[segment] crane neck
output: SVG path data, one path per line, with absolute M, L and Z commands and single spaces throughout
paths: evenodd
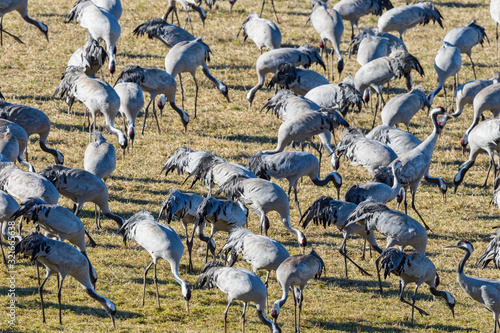
M 279 332 L 278 326 L 273 322 L 266 317 L 263 310 L 259 308 L 257 311 L 257 315 L 260 321 L 271 329 L 271 332 L 276 333 L 274 332 Z
M 341 183 L 341 179 L 339 174 L 335 172 L 333 172 L 329 174 L 323 179 L 320 179 L 318 174 L 315 178 L 312 178 L 311 176 L 311 180 L 315 185 L 320 186 L 326 186 L 330 181 L 334 183 L 336 187 L 339 182 Z M 339 180 L 340 178 L 340 182 Z
M 460 262 L 459 263 L 457 269 L 457 276 L 458 278 L 463 277 L 465 277 L 464 271 L 464 267 L 471 254 L 468 250 L 466 250 L 464 256 Z

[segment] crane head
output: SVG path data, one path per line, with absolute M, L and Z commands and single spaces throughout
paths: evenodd
M 467 145 L 468 145 L 468 134 L 465 134 L 462 138 L 460 142 L 462 147 L 462 153 L 465 154 Z
M 163 109 L 165 105 L 167 100 L 166 101 L 166 96 L 163 94 L 161 94 L 157 103 L 157 105 L 161 112 L 162 110 L 163 112 Z
M 339 77 L 342 72 L 344 68 L 344 63 L 343 59 L 339 59 L 337 63 L 337 67 L 339 75 Z
M 458 242 L 458 243 L 446 246 L 443 247 L 446 248 L 459 248 L 465 251 L 467 251 L 471 254 L 472 254 L 474 250 L 473 246 L 469 241 L 465 240 L 462 240 Z

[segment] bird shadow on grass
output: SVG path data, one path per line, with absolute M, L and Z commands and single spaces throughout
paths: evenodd
M 156 179 L 148 177 L 146 178 L 140 178 L 126 177 L 113 175 L 111 176 L 113 180 L 128 181 L 138 182 L 147 183 L 158 183 L 156 184 L 165 183 L 176 183 L 171 181 L 170 181 L 167 179 Z M 162 169 L 157 169 L 160 170 Z
M 89 298 L 88 302 L 95 302 L 95 306 L 88 306 L 72 305 L 61 303 L 61 309 L 64 313 L 64 310 L 70 310 L 73 314 L 78 315 L 92 315 L 97 316 L 101 318 L 106 318 L 110 321 L 110 325 L 112 325 L 108 315 L 104 309 L 102 309 L 97 301 L 91 300 Z M 144 314 L 134 312 L 126 311 L 122 311 L 118 310 L 115 317 L 116 319 L 127 318 L 133 318 L 142 317 Z M 44 297 L 44 307 L 47 315 L 47 309 L 51 308 L 55 311 L 58 311 L 58 306 L 59 306 L 57 302 L 48 302 Z M 63 325 L 65 321 L 64 315 L 62 317 Z M 62 291 L 62 295 L 64 298 L 64 287 Z M 50 320 L 50 313 L 47 319 Z M 56 318 L 56 315 L 53 316 Z
M 438 4 L 441 6 L 459 8 L 471 8 L 484 7 L 488 6 L 486 4 L 474 3 L 470 3 L 452 2 L 446 2 Z
M 268 143 L 276 145 L 277 143 L 277 138 L 273 137 L 263 136 L 255 136 L 241 135 L 219 136 L 215 136 L 203 133 L 198 134 L 203 137 L 208 137 L 212 138 L 215 137 L 219 137 L 222 139 L 230 141 L 244 142 L 249 143 L 257 143 L 261 144 Z
M 118 56 L 129 57 L 127 58 L 136 59 L 142 59 L 149 58 L 160 59 L 164 59 L 165 57 L 160 55 L 144 54 L 134 54 L 126 52 L 122 53 L 119 53 Z
M 316 321 L 315 319 L 314 323 L 326 330 L 340 330 L 347 332 L 406 332 L 416 328 L 425 329 L 444 331 L 460 331 L 464 329 L 458 326 L 435 324 L 436 325 L 421 324 L 415 323 L 413 324 L 409 321 L 404 321 L 400 323 L 407 328 L 396 328 L 392 326 L 395 323 L 389 322 L 385 323 L 391 327 L 378 327 L 369 325 L 365 325 L 357 323 L 336 323 L 332 321 Z M 302 327 L 307 327 L 307 325 L 302 324 Z
M 50 96 L 30 95 L 20 95 L 14 97 L 16 98 L 9 102 L 14 103 L 16 103 L 15 99 L 23 100 L 31 100 L 44 101 L 48 101 L 52 99 L 52 98 L 51 94 Z

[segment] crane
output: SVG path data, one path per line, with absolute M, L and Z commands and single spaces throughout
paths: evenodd
M 0 46 L 3 46 L 3 32 L 12 37 L 19 43 L 23 43 L 18 37 L 10 33 L 3 29 L 3 16 L 6 14 L 15 10 L 20 14 L 24 21 L 35 26 L 43 33 L 47 40 L 47 42 L 49 41 L 48 34 L 48 29 L 47 25 L 40 21 L 35 20 L 30 18 L 28 14 L 28 0 L 0 0 Z
M 415 306 L 416 294 L 420 285 L 425 282 L 429 287 L 430 292 L 435 296 L 443 298 L 449 308 L 454 316 L 455 298 L 448 292 L 444 290 L 437 290 L 439 283 L 439 277 L 436 271 L 436 268 L 433 262 L 423 254 L 417 252 L 413 252 L 408 254 L 395 248 L 386 248 L 377 260 L 377 268 L 380 261 L 381 263 L 380 269 L 384 270 L 384 278 L 387 278 L 391 273 L 400 277 L 400 301 L 406 304 L 412 305 L 412 324 L 414 317 L 414 311 L 415 307 L 421 315 L 429 315 L 425 311 Z M 403 298 L 403 294 L 408 284 L 413 282 L 416 284 L 412 304 Z M 379 283 L 380 281 L 380 273 L 379 275 Z
M 269 50 L 279 49 L 281 45 L 282 40 L 282 36 L 280 30 L 275 23 L 270 20 L 259 17 L 256 12 L 248 15 L 240 28 L 236 37 L 238 37 L 242 29 L 243 31 L 244 42 L 248 37 L 254 42 L 259 49 L 262 55 L 263 48 L 264 46 Z
M 39 288 L 42 310 L 43 322 L 45 322 L 45 316 L 43 296 L 43 287 L 51 275 L 55 273 L 59 275 L 58 287 L 59 323 L 62 324 L 61 303 L 61 292 L 63 282 L 66 276 L 71 275 L 81 284 L 85 292 L 91 297 L 99 302 L 106 311 L 115 326 L 115 320 L 116 308 L 114 303 L 108 299 L 96 293 L 92 286 L 88 268 L 90 264 L 86 256 L 69 244 L 56 240 L 44 237 L 38 233 L 31 233 L 15 246 L 15 254 L 23 253 L 26 256 L 30 256 L 32 261 L 37 261 L 43 264 L 46 268 L 46 276 Z
M 359 91 L 358 92 L 354 86 L 354 80 L 352 76 L 348 75 L 338 84 L 333 84 L 321 85 L 310 90 L 304 97 L 316 103 L 319 107 L 326 108 L 332 108 L 337 107 L 344 117 L 349 109 L 355 106 L 361 111 L 362 100 L 362 96 Z
M 56 89 L 53 96 L 55 96 L 60 92 L 61 99 L 66 93 L 69 98 L 76 98 L 80 100 L 85 104 L 92 116 L 92 122 L 89 127 L 89 140 L 90 138 L 90 128 L 96 129 L 95 119 L 97 112 L 101 112 L 105 118 L 107 128 L 113 135 L 117 136 L 119 145 L 124 150 L 127 146 L 128 142 L 123 132 L 114 127 L 114 121 L 120 107 L 120 98 L 113 88 L 107 83 L 100 79 L 88 77 L 84 72 L 83 68 L 79 67 L 68 67 L 63 75 L 60 83 Z
M 95 40 L 104 40 L 107 48 L 107 54 L 109 58 L 109 70 L 111 74 L 114 74 L 116 67 L 116 45 L 121 33 L 121 28 L 119 22 L 113 14 L 106 10 L 92 3 L 92 0 L 78 0 L 67 16 L 66 24 L 74 20 L 79 23 L 84 28 L 88 29 L 88 31 Z
M 165 58 L 165 70 L 174 78 L 179 74 L 185 72 L 190 72 L 195 82 L 195 107 L 194 118 L 196 118 L 197 101 L 198 91 L 198 86 L 195 75 L 197 67 L 201 67 L 204 74 L 216 87 L 225 98 L 230 102 L 227 86 L 221 81 L 214 77 L 210 72 L 207 65 L 207 61 L 210 61 L 210 55 L 211 51 L 208 45 L 203 42 L 200 37 L 192 41 L 180 42 L 172 47 Z M 182 82 L 180 81 L 182 95 Z
M 29 171 L 34 172 L 35 170 L 33 166 L 28 162 L 24 160 L 23 155 L 27 149 L 28 139 L 29 141 L 28 135 L 24 129 L 19 125 L 10 121 L 4 119 L 0 119 L 0 132 L 8 136 L 12 136 L 16 138 L 18 144 L 17 155 L 13 161 L 17 160 L 22 165 L 28 168 Z
M 165 170 L 165 176 L 167 176 L 169 172 L 177 170 L 178 174 L 185 173 L 190 174 L 197 167 L 200 162 L 201 158 L 212 155 L 210 154 L 212 153 L 194 151 L 193 149 L 186 147 L 180 147 L 168 158 L 163 167 L 160 173 L 163 173 Z
M 278 69 L 273 77 L 270 81 L 267 86 L 271 87 L 275 86 L 291 90 L 295 94 L 303 96 L 307 94 L 311 90 L 322 85 L 330 84 L 329 83 L 328 79 L 316 72 L 308 69 L 297 68 L 290 64 L 286 63 L 283 63 L 278 66 Z
M 224 332 L 227 332 L 227 314 L 230 306 L 234 299 L 243 301 L 243 311 L 241 320 L 242 326 L 242 330 L 244 333 L 245 317 L 248 302 L 252 302 L 256 303 L 257 316 L 262 323 L 269 327 L 271 333 L 281 333 L 281 330 L 277 324 L 266 318 L 265 313 L 267 294 L 267 290 L 265 285 L 259 277 L 253 273 L 245 269 L 225 266 L 224 264 L 216 260 L 212 260 L 205 265 L 194 287 L 200 288 L 205 285 L 209 288 L 217 287 L 222 291 L 228 295 L 228 304 L 224 313 Z
M 172 24 L 167 23 L 164 19 L 160 18 L 153 18 L 141 24 L 134 29 L 133 34 L 138 37 L 147 34 L 149 39 L 155 38 L 159 40 L 166 46 L 169 48 L 182 41 L 190 41 L 196 39 L 192 34 L 180 27 Z
M 0 218 L 1 236 L 6 240 L 14 238 L 20 238 L 20 236 L 10 236 L 9 229 L 13 230 L 14 223 L 14 219 L 11 218 L 14 213 L 18 210 L 20 206 L 14 198 L 6 192 L 0 189 Z M 0 238 L 0 250 L 1 250 L 5 266 L 9 271 L 9 268 L 3 248 L 3 244 Z
M 6 127 L 5 132 L 0 132 L 0 153 L 6 161 L 15 162 L 20 155 L 19 148 L 19 144 L 18 140 L 16 136 L 12 134 L 10 127 Z
M 465 276 L 464 269 L 465 264 L 473 252 L 474 249 L 471 243 L 465 240 L 458 241 L 458 243 L 446 246 L 444 248 L 457 248 L 462 249 L 465 253 L 457 268 L 457 280 L 463 291 L 486 308 L 492 313 L 494 320 L 494 332 L 497 333 L 497 325 L 499 320 L 500 310 L 499 302 L 500 296 L 500 281 L 493 279 Z
M 484 28 L 476 23 L 478 21 L 474 19 L 468 23 L 464 26 L 457 27 L 453 29 L 444 37 L 443 41 L 447 42 L 452 45 L 459 48 L 460 53 L 465 53 L 469 57 L 474 74 L 474 78 L 477 79 L 475 70 L 474 63 L 471 57 L 471 52 L 472 48 L 478 44 L 483 45 L 485 38 L 489 41 Z
M 95 5 L 104 9 L 111 13 L 117 20 L 119 20 L 123 12 L 121 2 L 120 0 L 91 0 Z
M 122 82 L 115 85 L 114 88 L 116 92 L 120 98 L 120 107 L 119 112 L 121 113 L 124 123 L 124 130 L 127 131 L 128 137 L 129 142 L 130 140 L 130 146 L 133 147 L 135 136 L 135 121 L 140 112 L 144 105 L 144 98 L 143 91 L 141 88 L 141 86 L 136 83 L 132 82 Z
M 293 293 L 295 309 L 295 317 L 294 326 L 295 332 L 300 333 L 300 323 L 303 299 L 303 291 L 308 281 L 314 277 L 318 279 L 320 278 L 325 267 L 323 260 L 313 249 L 309 254 L 300 254 L 291 256 L 284 260 L 278 268 L 276 272 L 278 281 L 283 291 L 281 299 L 277 300 L 273 305 L 271 312 L 271 315 L 276 322 L 279 316 L 281 308 L 285 303 L 288 297 L 289 289 L 293 288 Z M 298 326 L 297 323 L 297 304 L 299 309 L 298 314 Z
M 458 82 L 458 72 L 462 66 L 462 62 L 460 53 L 460 49 L 444 41 L 441 47 L 438 51 L 435 57 L 434 66 L 436 72 L 438 76 L 438 87 L 434 91 L 429 94 L 428 99 L 430 104 L 432 105 L 435 95 L 439 93 L 442 88 L 444 88 L 445 100 L 445 105 L 447 109 L 447 97 L 445 83 L 448 78 L 455 75 L 455 89 Z
M 357 60 L 360 65 L 364 65 L 370 61 L 380 57 L 387 56 L 395 49 L 400 48 L 407 50 L 406 46 L 402 40 L 392 34 L 385 32 L 380 32 L 376 26 L 371 28 L 364 28 L 351 40 L 349 48 L 349 59 L 352 54 L 357 54 Z
M 179 275 L 179 263 L 184 251 L 184 247 L 178 234 L 169 226 L 156 221 L 150 212 L 144 210 L 135 214 L 121 226 L 120 231 L 123 235 L 125 245 L 127 239 L 133 239 L 149 252 L 153 259 L 151 263 L 145 268 L 144 272 L 143 291 L 142 306 L 144 306 L 146 279 L 147 273 L 154 263 L 154 275 L 153 279 L 155 284 L 158 307 L 160 309 L 160 305 L 157 280 L 157 259 L 162 258 L 169 262 L 174 279 L 181 285 L 182 293 L 186 306 L 186 310 L 189 314 L 189 301 L 191 297 L 191 290 L 187 284 Z
M 169 0 L 167 5 L 167 9 L 165 13 L 162 17 L 163 20 L 167 21 L 169 15 L 172 13 L 172 22 L 173 24 L 174 14 L 177 18 L 177 22 L 180 27 L 179 21 L 178 14 L 177 16 L 176 2 L 180 3 L 186 12 L 186 16 L 185 23 L 183 29 L 185 29 L 188 22 L 190 23 L 192 30 L 193 28 L 192 23 L 189 14 L 189 9 L 194 9 L 199 15 L 202 22 L 203 26 L 206 18 L 206 13 L 201 7 L 196 4 L 196 1 L 192 0 Z
M 425 107 L 430 108 L 431 106 L 427 98 L 423 89 L 419 87 L 415 87 L 410 92 L 398 95 L 389 100 L 381 112 L 381 117 L 383 125 L 394 126 L 403 122 L 406 126 L 409 133 L 409 124 L 413 116 L 421 109 Z

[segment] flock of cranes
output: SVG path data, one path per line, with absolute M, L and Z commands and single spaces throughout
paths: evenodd
M 117 48 L 122 31 L 120 21 L 123 11 L 120 0 L 78 0 L 67 16 L 65 23 L 76 21 L 88 34 L 84 45 L 69 56 L 69 62 L 52 97 L 65 97 L 70 113 L 78 99 L 93 118 L 89 123 L 89 140 L 81 168 L 66 166 L 71 149 L 65 147 L 64 154 L 50 145 L 51 119 L 42 111 L 26 105 L 9 102 L 0 92 L 0 219 L 3 239 L 16 241 L 15 251 L 46 267 L 46 278 L 38 285 L 43 323 L 45 320 L 44 286 L 51 275 L 57 274 L 59 321 L 62 325 L 62 287 L 65 276 L 72 275 L 89 296 L 98 301 L 114 323 L 119 312 L 108 289 L 103 291 L 110 299 L 96 292 L 97 275 L 92 252 L 84 241 L 87 236 L 92 247 L 99 246 L 80 218 L 85 202 L 94 202 L 97 229 L 101 229 L 100 212 L 115 222 L 125 245 L 132 238 L 153 257 L 143 272 L 142 306 L 146 297 L 147 273 L 153 265 L 157 305 L 161 309 L 157 264 L 159 257 L 169 262 L 173 279 L 177 282 L 189 314 L 193 288 L 216 287 L 228 295 L 228 303 L 223 315 L 225 332 L 229 307 L 235 299 L 243 302 L 242 332 L 245 328 L 247 304 L 255 302 L 258 320 L 273 333 L 289 330 L 291 324 L 279 318 L 291 290 L 295 307 L 294 330 L 300 333 L 305 284 L 324 273 L 326 252 L 312 248 L 316 241 L 304 234 L 308 223 L 337 227 L 344 237 L 338 251 L 344 259 L 345 274 L 348 279 L 348 260 L 365 275 L 371 276 L 347 250 L 347 240 L 357 234 L 380 256 L 374 261 L 382 294 L 381 269 L 386 279 L 391 273 L 400 277 L 400 301 L 412 306 L 411 323 L 416 309 L 422 315 L 429 314 L 415 304 L 418 287 L 425 281 L 432 295 L 442 298 L 454 317 L 457 293 L 437 289 L 441 281 L 436 266 L 427 255 L 429 242 L 439 242 L 427 234 L 432 231 L 416 207 L 416 194 L 422 179 L 437 185 L 445 200 L 448 185 L 442 178 L 429 175 L 437 143 L 446 123 L 460 116 L 468 103 L 474 108 L 473 121 L 460 140 L 463 151 L 470 144 L 470 155 L 454 176 L 455 193 L 482 150 L 488 154 L 490 161 L 484 187 L 493 169 L 495 190 L 492 201 L 499 206 L 500 181 L 494 155 L 500 151 L 500 89 L 497 71 L 490 80 L 478 80 L 471 49 L 487 40 L 486 31 L 475 19 L 448 32 L 433 61 L 439 86 L 427 96 L 422 88 L 413 84 L 412 69 L 424 77 L 423 65 L 405 44 L 408 29 L 434 21 L 444 29 L 439 5 L 430 1 L 396 6 L 388 0 L 372 1 L 342 0 L 333 6 L 323 1 L 311 0 L 310 23 L 319 36 L 319 50 L 307 43 L 293 47 L 281 47 L 284 40 L 277 24 L 252 13 L 242 22 L 243 39 L 251 38 L 262 53 L 254 58 L 258 82 L 245 93 L 249 108 L 256 105 L 255 94 L 265 86 L 266 74 L 274 74 L 267 87 L 275 87 L 275 92 L 262 107 L 284 120 L 278 130 L 275 150 L 253 151 L 245 166 L 218 157 L 219 147 L 205 147 L 207 151 L 196 151 L 187 147 L 175 147 L 162 168 L 166 175 L 175 170 L 186 177 L 183 184 L 175 184 L 163 202 L 156 219 L 149 211 L 130 212 L 128 220 L 110 209 L 107 181 L 120 166 L 114 146 L 99 130 L 98 115 L 103 114 L 106 129 L 115 137 L 125 160 L 131 148 L 136 137 L 135 123 L 145 105 L 144 92 L 151 94 L 144 113 L 143 134 L 150 106 L 160 135 L 162 131 L 156 108 L 160 108 L 160 120 L 167 101 L 180 118 L 184 132 L 197 117 L 199 85 L 196 76 L 197 67 L 228 102 L 239 92 L 210 73 L 211 46 L 204 39 L 185 30 L 189 22 L 193 32 L 189 10 L 196 10 L 204 26 L 208 16 L 200 3 L 190 0 L 169 1 L 163 18 L 152 18 L 134 28 L 133 35 L 158 39 L 168 48 L 162 69 L 122 63 Z M 495 333 L 500 322 L 500 280 L 467 277 L 463 269 L 474 248 L 469 241 L 462 240 L 452 246 L 466 251 L 457 268 L 457 279 L 462 290 L 493 313 Z M 160 221 L 164 217 L 168 224 L 178 218 L 183 225 L 188 253 L 187 270 L 192 274 L 196 272 L 193 255 L 194 232 L 206 244 L 205 264 L 196 283 L 190 286 L 180 268 L 185 246 L 174 228 Z M 4 29 L 3 16 L 16 9 L 25 21 L 35 26 L 48 38 L 48 25 L 28 17 L 27 0 L 0 0 L 0 41 L 3 46 L 3 33 L 21 43 L 21 39 Z M 305 176 L 326 192 L 335 187 L 338 200 L 325 196 L 319 198 L 302 213 L 298 195 L 299 180 Z M 359 70 L 342 78 L 345 62 L 341 45 L 345 21 L 351 21 L 352 32 L 348 55 L 356 52 Z M 409 133 L 414 116 L 425 107 L 429 112 L 427 119 L 432 128 L 423 141 Z M 497 232 L 476 265 L 485 268 L 491 260 L 500 267 L 500 239 Z M 47 165 L 28 154 L 29 137 L 38 133 L 40 150 L 53 156 L 55 165 Z M 351 177 L 355 166 L 363 166 L 369 173 L 368 181 L 350 186 L 340 202 L 342 183 Z M 269 228 L 277 229 L 270 214 L 276 211 L 283 227 L 296 242 L 281 243 L 270 237 Z M 195 84 L 193 111 L 186 109 L 182 74 L 189 71 Z M 404 76 L 408 92 L 384 99 L 384 86 Z M 459 85 L 463 52 L 469 59 L 475 80 Z M 355 113 L 363 108 L 374 111 L 372 128 L 361 129 Z M 355 30 L 362 15 L 379 15 L 377 27 Z M 166 22 L 177 17 L 176 2 L 180 2 L 187 15 L 183 28 Z M 282 297 L 269 306 L 269 289 L 277 287 L 272 282 L 272 270 L 282 291 Z M 313 153 L 286 150 L 288 145 L 308 143 L 318 151 L 319 159 Z M 205 196 L 185 191 L 190 178 L 192 188 L 199 179 L 207 188 Z M 303 232 L 294 224 L 290 197 L 292 188 Z M 251 211 L 258 216 L 260 235 L 246 228 Z M 500 20 L 500 4 L 493 0 L 489 9 L 497 27 Z M 455 76 L 453 99 L 448 109 L 447 78 Z M 406 300 L 403 293 L 410 282 L 416 284 L 412 302 Z M 331 172 L 321 171 L 323 148 L 329 157 Z M 22 233 L 22 221 L 37 224 L 35 233 Z M 434 100 L 443 88 L 446 107 L 436 106 Z M 74 202 L 72 211 L 58 204 L 62 196 Z M 253 272 L 236 266 L 238 255 L 252 267 Z M 408 216 L 407 199 L 411 194 L 411 206 L 420 220 Z M 288 192 L 270 180 L 287 178 Z M 214 238 L 216 232 L 228 234 L 224 246 Z M 101 68 L 107 60 L 111 80 L 107 82 Z M 17 236 L 8 225 L 20 218 Z M 378 95 L 375 108 L 370 107 L 372 89 Z M 386 238 L 385 248 L 381 247 L 374 231 Z M 181 106 L 176 105 L 177 78 L 181 95 Z M 255 273 L 260 270 L 267 271 L 264 283 Z M 484 120 L 483 112 L 490 110 L 495 118 Z M 115 122 L 122 116 L 125 134 Z M 343 155 L 351 167 L 341 167 Z M 397 210 L 387 207 L 396 198 Z M 411 254 L 393 247 L 412 248 Z M 214 1 L 206 1 L 211 10 L 217 6 Z M 382 125 L 375 127 L 379 110 Z M 317 73 L 317 63 L 327 74 Z M 407 132 L 393 126 L 405 124 Z M 115 79 L 114 75 L 118 68 L 124 68 Z M 203 232 L 210 223 L 210 235 Z M 404 202 L 404 213 L 398 209 Z M 334 75 L 334 54 L 337 61 Z

